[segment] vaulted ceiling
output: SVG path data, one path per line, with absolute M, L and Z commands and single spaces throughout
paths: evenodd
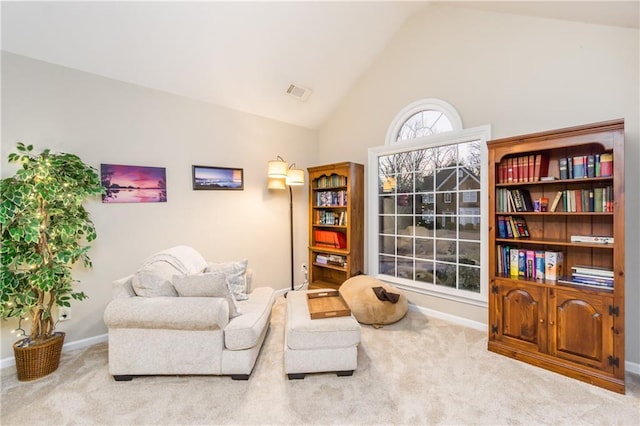
M 313 2 L 215 2 L 10 2 L 2 1 L 2 50 L 68 67 L 310 128 L 318 128 L 408 18 L 428 7 L 429 2 L 363 1 Z M 449 5 L 593 23 L 638 28 L 638 1 L 623 2 L 445 2 Z M 303 101 L 286 93 L 291 83 L 311 91 L 308 99 Z

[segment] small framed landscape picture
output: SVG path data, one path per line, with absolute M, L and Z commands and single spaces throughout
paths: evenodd
M 193 190 L 244 190 L 243 168 L 238 168 L 216 167 L 208 166 L 192 165 L 193 185 Z

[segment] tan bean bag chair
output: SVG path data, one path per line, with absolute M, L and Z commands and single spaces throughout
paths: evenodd
M 398 289 L 375 278 L 365 275 L 359 275 L 350 278 L 341 285 L 339 291 L 345 301 L 348 305 L 356 319 L 363 324 L 369 324 L 377 326 L 389 324 L 396 322 L 403 318 L 407 312 L 408 308 L 408 301 L 405 295 Z M 387 296 L 386 300 L 382 300 L 377 296 L 376 291 L 384 298 Z M 397 303 L 393 303 L 387 299 L 397 299 Z M 374 292 L 374 288 L 380 288 L 381 286 L 382 290 L 378 289 Z

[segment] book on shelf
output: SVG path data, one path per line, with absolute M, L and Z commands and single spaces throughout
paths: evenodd
M 583 274 L 608 278 L 614 278 L 614 273 L 611 268 L 603 267 L 592 266 L 580 265 L 575 265 L 571 268 L 574 273 Z
M 529 230 L 525 218 L 521 216 L 510 216 L 509 219 L 512 226 L 514 239 L 515 238 L 528 239 L 530 236 Z
M 587 177 L 592 178 L 596 176 L 595 173 L 595 156 L 593 155 L 588 155 L 587 158 Z
M 559 178 L 562 179 L 567 179 L 569 178 L 568 171 L 568 167 L 567 158 L 560 158 L 559 161 Z
M 521 183 L 536 182 L 548 174 L 549 162 L 549 157 L 545 154 L 529 154 L 516 157 L 505 158 L 498 164 L 497 179 L 497 183 Z
M 563 191 L 558 191 L 553 201 L 549 210 L 551 212 L 555 212 L 563 195 Z
M 519 263 L 519 250 L 516 248 L 510 248 L 509 253 L 509 260 L 510 258 L 509 267 L 509 275 L 516 278 L 518 277 Z
M 545 177 L 548 177 L 549 156 L 544 154 L 536 154 L 535 157 L 534 172 L 534 176 L 533 181 L 536 182 L 540 180 L 546 180 Z
M 545 279 L 554 281 L 558 279 L 563 276 L 563 268 L 564 264 L 563 259 L 563 252 L 545 251 Z
M 537 280 L 545 280 L 545 258 L 544 251 L 538 250 L 534 253 L 535 261 L 535 267 L 534 278 Z
M 613 287 L 614 282 L 614 278 L 610 277 L 611 278 L 595 276 L 586 274 L 573 273 L 572 276 L 573 280 L 579 282 L 584 282 L 598 284 Z
M 346 248 L 346 239 L 345 234 L 341 232 L 321 230 L 316 229 L 314 232 L 315 245 L 317 246 L 335 248 L 341 249 Z
M 611 286 L 606 285 L 602 285 L 595 283 L 583 282 L 577 281 L 574 279 L 570 280 L 566 279 L 559 279 L 558 282 L 562 284 L 568 284 L 578 286 L 594 288 L 601 289 L 613 290 L 613 285 Z
M 586 156 L 576 156 L 572 158 L 573 169 L 573 177 L 574 179 L 587 177 L 587 160 Z
M 597 244 L 614 244 L 614 236 L 608 236 L 586 235 L 571 235 L 570 240 L 572 242 L 592 243 Z
M 515 210 L 519 212 L 526 211 L 533 211 L 534 208 L 530 192 L 526 189 L 515 188 L 510 190 L 514 202 Z
M 613 175 L 613 153 L 604 153 L 600 155 L 600 177 L 608 177 Z

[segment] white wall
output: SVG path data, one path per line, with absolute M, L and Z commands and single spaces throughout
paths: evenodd
M 321 129 L 319 137 L 319 163 L 325 163 L 347 158 L 366 164 L 368 148 L 382 145 L 390 122 L 403 107 L 420 98 L 440 98 L 452 104 L 460 112 L 465 128 L 491 124 L 494 138 L 565 127 L 624 117 L 626 130 L 626 182 L 628 190 L 626 196 L 626 274 L 627 278 L 626 335 L 627 360 L 640 364 L 640 287 L 636 278 L 640 275 L 640 231 L 638 225 L 640 168 L 639 129 L 639 34 L 638 30 L 477 11 L 441 5 L 431 5 L 405 25 Z M 410 293 L 410 300 L 425 307 L 464 317 L 473 321 L 488 322 L 486 309 Z
M 75 153 L 97 169 L 103 163 L 166 167 L 169 202 L 142 204 L 103 204 L 97 200 L 86 203 L 99 234 L 90 252 L 94 267 L 91 271 L 78 270 L 75 275 L 82 283 L 77 287 L 89 295 L 89 300 L 72 303 L 71 321 L 57 324 L 59 329 L 67 332 L 67 343 L 107 333 L 102 318 L 105 307 L 111 297 L 111 281 L 133 272 L 143 259 L 156 251 L 178 244 L 193 245 L 210 261 L 234 260 L 246 257 L 254 270 L 258 286 L 265 285 L 280 289 L 290 286 L 289 251 L 289 197 L 286 191 L 269 192 L 266 188 L 266 163 L 278 154 L 303 168 L 316 164 L 316 133 L 310 130 L 61 67 L 2 52 L 2 178 L 15 172 L 15 165 L 8 165 L 5 159 L 17 141 L 33 144 L 38 148 Z M 193 164 L 244 168 L 245 189 L 241 191 L 192 191 L 191 186 L 191 168 Z M 307 261 L 307 187 L 295 187 L 294 191 L 296 251 L 296 283 L 302 282 L 299 264 Z M 2 322 L 2 345 L 0 359 L 13 357 L 11 345 L 16 338 L 10 334 L 16 322 Z

